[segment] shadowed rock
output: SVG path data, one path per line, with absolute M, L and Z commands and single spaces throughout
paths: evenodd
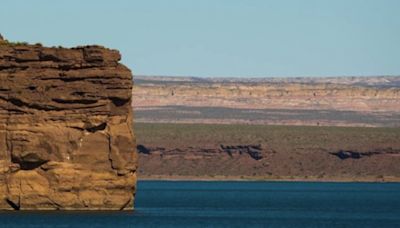
M 360 159 L 365 157 L 369 157 L 375 155 L 379 155 L 390 154 L 395 155 L 399 154 L 400 151 L 396 150 L 391 149 L 393 148 L 389 148 L 387 149 L 380 149 L 376 151 L 368 151 L 364 152 L 345 150 L 338 150 L 340 151 L 329 153 L 332 155 L 334 155 L 343 160 L 346 159 Z
M 262 150 L 261 145 L 239 145 L 231 146 L 221 145 L 221 149 L 225 152 L 232 156 L 235 154 L 247 154 L 252 158 L 256 160 L 259 160 L 263 158 L 262 154 Z

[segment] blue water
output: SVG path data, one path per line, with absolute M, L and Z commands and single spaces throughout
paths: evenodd
M 141 227 L 145 226 L 156 227 L 243 227 L 247 226 L 254 227 L 400 227 L 400 183 L 321 183 L 299 182 L 239 182 L 155 181 L 141 181 L 138 185 L 138 191 L 136 197 L 136 212 L 26 212 L 0 213 L 0 227 Z

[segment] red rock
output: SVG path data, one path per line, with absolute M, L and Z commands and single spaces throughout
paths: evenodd
M 132 86 L 132 75 L 129 69 L 118 62 L 121 57 L 118 51 L 98 46 L 86 46 L 69 49 L 65 48 L 48 48 L 37 45 L 14 45 L 0 44 L 0 203 L 0 209 L 50 209 L 108 210 L 133 209 L 134 196 L 136 185 L 136 176 L 137 160 L 135 139 L 132 127 L 131 94 Z

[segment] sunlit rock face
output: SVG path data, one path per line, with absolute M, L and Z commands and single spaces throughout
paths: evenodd
M 137 156 L 135 138 L 132 126 L 131 96 L 132 84 L 132 74 L 128 68 L 119 63 L 121 57 L 118 51 L 98 46 L 86 46 L 69 49 L 63 48 L 47 48 L 40 45 L 22 45 L 0 44 L 0 209 L 41 210 L 53 209 L 70 210 L 132 210 L 136 183 Z

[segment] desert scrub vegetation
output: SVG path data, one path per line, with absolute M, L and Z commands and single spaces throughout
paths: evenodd
M 3 40 L 0 39 L 0 45 L 5 46 L 17 46 L 28 45 L 28 43 L 26 42 L 12 42 L 5 39 Z
M 291 126 L 257 125 L 223 124 L 218 125 L 206 124 L 142 123 L 135 123 L 134 127 L 137 133 L 137 140 L 139 144 L 143 144 L 185 146 L 229 144 L 233 145 L 254 143 L 255 144 L 265 144 L 277 150 L 290 151 L 308 151 L 312 150 L 319 151 L 335 151 L 339 149 L 351 149 L 368 150 L 372 148 L 398 148 L 400 144 L 399 140 L 400 136 L 400 128 L 375 128 L 353 127 Z

